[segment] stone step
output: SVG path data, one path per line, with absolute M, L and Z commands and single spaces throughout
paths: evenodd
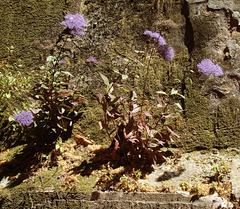
M 32 192 L 20 194 L 16 194 L 12 195 L 10 199 L 2 199 L 0 203 L 0 208 L 18 208 L 24 204 L 24 208 L 36 208 L 40 209 L 49 208 L 56 208 L 63 209 L 67 208 L 94 209 L 109 209 L 107 208 L 116 209 L 127 209 L 131 208 L 138 209 L 153 209 L 157 208 L 166 209 L 173 209 L 177 208 L 186 209 L 203 209 L 208 208 L 205 202 L 199 200 L 191 203 L 191 196 L 183 194 L 175 193 L 164 193 L 156 192 L 152 193 L 136 192 L 101 192 L 97 191 L 92 193 L 72 193 L 50 192 Z
M 207 208 L 205 204 L 201 203 L 196 203 L 176 202 L 164 202 L 146 201 L 148 202 L 142 201 L 131 201 L 117 200 L 119 201 L 113 200 L 105 200 L 101 201 L 97 201 L 91 202 L 93 201 L 88 202 L 88 208 L 95 209 L 103 209 L 107 208 L 122 209 L 160 209 L 158 208 L 165 209 L 180 209 L 178 208 L 185 209 L 205 209 Z

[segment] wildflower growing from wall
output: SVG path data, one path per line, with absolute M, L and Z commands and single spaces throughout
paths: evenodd
M 87 62 L 97 64 L 101 64 L 101 62 L 97 60 L 95 60 L 97 59 L 93 57 L 89 57 L 86 61 Z
M 223 71 L 221 67 L 220 66 L 215 64 L 209 59 L 205 59 L 203 60 L 197 65 L 198 69 L 198 71 L 204 73 L 202 74 L 208 75 L 213 74 L 215 76 L 219 76 L 223 75 Z
M 69 63 L 65 60 L 59 60 L 58 63 L 59 64 L 67 65 Z
M 82 36 L 84 35 L 84 31 L 83 31 L 87 26 L 87 24 L 83 16 L 79 14 L 69 14 L 64 17 L 65 19 L 64 21 L 60 23 L 60 24 L 69 28 L 70 29 L 70 33 L 73 34 L 80 36 Z
M 158 42 L 159 47 L 161 45 L 166 45 L 166 41 L 165 40 L 159 33 L 150 31 L 151 30 L 146 30 L 143 34 L 151 37 L 152 38 L 157 42 Z
M 34 116 L 33 116 L 32 112 L 28 111 L 24 111 L 26 110 L 23 111 L 20 113 L 13 116 L 15 120 L 23 126 L 28 126 L 32 123 L 33 123 Z
M 171 46 L 163 45 L 164 46 L 159 46 L 158 49 L 158 51 L 165 61 L 171 61 L 173 58 L 175 54 L 175 52 L 173 48 Z
M 165 61 L 171 61 L 173 58 L 175 54 L 175 53 L 174 49 L 170 46 L 168 46 L 165 40 L 159 33 L 150 31 L 151 30 L 144 30 L 146 31 L 142 34 L 149 36 L 154 39 L 157 43 L 158 45 L 157 49 L 160 54 Z

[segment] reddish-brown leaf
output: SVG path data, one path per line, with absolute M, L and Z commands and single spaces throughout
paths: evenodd
M 74 139 L 77 144 L 77 145 L 81 145 L 86 146 L 94 144 L 93 143 L 93 142 L 77 134 L 74 134 Z
M 167 126 L 168 131 L 172 134 L 178 138 L 180 138 L 180 136 L 173 131 L 173 130 L 168 127 L 170 126 Z
M 145 113 L 144 111 L 144 115 L 148 117 L 152 117 L 152 114 L 151 113 L 146 111 Z
M 80 102 L 84 101 L 86 99 L 82 98 L 78 98 L 77 101 Z
M 97 96 L 98 101 L 101 105 L 102 103 L 102 97 L 100 93 L 98 93 Z

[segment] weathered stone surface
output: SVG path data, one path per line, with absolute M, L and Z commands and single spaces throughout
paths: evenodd
M 5 197 L 5 199 L 1 199 L 0 205 L 2 209 L 9 208 L 16 208 L 20 207 L 24 204 L 24 208 L 31 208 L 29 207 L 40 208 L 78 208 L 88 209 L 111 208 L 116 209 L 127 208 L 146 209 L 151 208 L 172 209 L 176 208 L 189 209 L 203 209 L 208 208 L 204 201 L 199 200 L 198 202 L 190 202 L 190 195 L 187 199 L 183 194 L 169 193 L 170 194 L 159 193 L 137 193 L 109 192 L 98 192 L 99 200 L 90 200 L 91 194 L 81 193 L 70 193 L 73 199 L 69 199 L 66 193 L 35 193 L 23 194 L 21 199 L 17 201 L 17 197 L 13 196 L 10 204 Z M 83 196 L 81 200 L 77 197 Z M 152 200 L 151 197 L 155 197 Z
M 238 69 L 234 71 L 237 71 L 240 66 L 240 62 L 239 58 L 240 54 L 240 46 L 238 45 L 236 40 L 228 40 L 227 43 L 227 47 L 229 51 L 229 56 L 231 57 L 230 62 L 231 60 L 231 64 L 233 68 L 237 68 Z
M 227 106 L 234 100 L 233 104 L 239 105 L 239 92 L 238 75 L 239 62 L 236 58 L 238 53 L 239 35 L 238 21 L 232 17 L 234 12 L 238 12 L 239 2 L 233 1 L 188 1 L 189 13 L 189 19 L 193 29 L 193 34 L 194 46 L 191 55 L 194 66 L 203 59 L 207 58 L 222 66 L 225 74 L 224 76 L 218 78 L 211 76 L 206 76 L 199 74 L 192 76 L 193 80 L 193 85 L 187 85 L 185 93 L 189 96 L 185 101 L 185 106 L 187 122 L 187 129 L 189 134 L 183 134 L 185 141 L 185 145 L 190 149 L 191 145 L 194 141 L 200 145 L 196 149 L 207 149 L 210 147 L 223 148 L 229 146 L 239 146 L 234 136 L 239 134 L 235 127 L 239 125 L 238 121 L 233 122 L 235 117 L 236 112 L 233 107 L 231 111 Z M 224 123 L 229 125 L 222 126 Z M 229 127 L 228 131 L 225 127 Z
M 153 30 L 161 33 L 166 39 L 169 44 L 173 46 L 176 52 L 176 57 L 171 67 L 156 56 L 152 62 L 151 69 L 148 94 L 150 98 L 154 98 L 154 91 L 164 88 L 168 90 L 177 85 L 179 90 L 187 98 L 181 102 L 184 108 L 184 116 L 185 124 L 177 129 L 182 135 L 183 145 L 186 150 L 201 149 L 207 149 L 212 147 L 221 148 L 240 145 L 239 140 L 235 140 L 239 132 L 237 128 L 240 124 L 238 119 L 239 93 L 239 59 L 240 33 L 239 24 L 240 2 L 235 0 L 226 0 L 222 1 L 214 0 L 190 0 L 160 1 L 156 0 L 142 1 L 131 0 L 103 1 L 92 0 L 52 1 L 46 0 L 39 2 L 31 0 L 21 2 L 0 1 L 1 19 L 0 27 L 1 33 L 0 45 L 4 49 L 2 54 L 6 55 L 6 47 L 12 45 L 16 47 L 16 60 L 20 57 L 25 63 L 32 64 L 41 63 L 51 51 L 53 55 L 62 45 L 61 39 L 55 46 L 59 36 L 64 29 L 59 23 L 63 18 L 63 13 L 82 13 L 86 19 L 89 26 L 84 37 L 80 38 L 76 37 L 68 44 L 64 46 L 65 54 L 72 64 L 73 82 L 80 80 L 88 87 L 82 92 L 90 101 L 76 130 L 95 140 L 104 139 L 104 134 L 98 130 L 98 120 L 101 116 L 101 111 L 95 100 L 96 93 L 100 92 L 104 84 L 99 76 L 100 71 L 111 79 L 115 76 L 111 73 L 113 68 L 121 68 L 127 64 L 126 59 L 136 56 L 135 50 L 140 51 L 147 50 L 149 46 L 146 42 L 146 38 L 142 34 L 145 29 Z M 216 63 L 222 66 L 225 76 L 217 78 L 212 76 L 208 77 L 197 73 L 196 64 L 204 58 L 212 59 Z M 129 64 L 129 72 L 140 77 L 144 75 L 145 69 Z M 137 94 L 141 89 L 141 81 L 135 78 L 125 84 L 129 88 L 136 87 Z M 102 62 L 102 66 L 94 66 L 84 61 L 90 56 L 94 56 Z M 227 106 L 233 103 L 235 108 Z M 193 85 L 188 81 L 193 80 Z M 190 70 L 196 72 L 191 74 Z M 177 81 L 181 81 L 181 86 Z
M 236 19 L 238 21 L 238 25 L 240 25 L 240 13 L 237 11 L 233 11 L 232 15 L 234 19 Z
M 208 7 L 212 9 L 224 9 L 234 11 L 240 11 L 240 7 L 239 2 L 238 2 L 234 0 L 220 0 L 222 1 L 216 0 L 209 0 L 208 3 Z
M 233 207 L 232 203 L 230 203 L 224 198 L 220 197 L 217 195 L 212 195 L 210 196 L 200 197 L 199 200 L 204 201 L 209 207 L 209 208 L 213 209 L 224 208 L 233 208 Z
M 235 199 L 239 202 L 240 200 L 240 183 L 239 185 L 240 179 L 240 156 L 238 155 L 239 156 L 235 156 L 235 157 L 232 161 L 232 165 L 231 163 L 230 170 L 231 168 L 230 176 L 232 180 L 232 194 L 233 194 Z
M 44 0 L 40 1 L 30 0 L 23 0 L 15 1 L 5 0 L 1 0 L 0 3 L 0 46 L 1 50 L 0 55 L 0 59 L 7 55 L 7 48 L 12 46 L 15 48 L 14 53 L 15 59 L 12 61 L 18 61 L 32 67 L 36 65 L 45 61 L 47 55 L 53 47 L 57 40 L 58 36 L 62 29 L 59 24 L 59 22 L 62 18 L 63 11 L 66 6 L 65 0 Z

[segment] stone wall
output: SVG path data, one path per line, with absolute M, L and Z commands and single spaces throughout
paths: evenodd
M 1 59 L 7 55 L 7 48 L 12 46 L 15 48 L 14 55 L 14 61 L 22 62 L 28 66 L 33 66 L 37 65 L 45 60 L 46 56 L 53 47 L 54 43 L 55 44 L 59 34 L 62 29 L 59 24 L 62 19 L 63 12 L 67 5 L 65 0 L 44 0 L 40 1 L 32 0 L 19 0 L 15 1 L 7 0 L 1 0 L 0 3 L 0 49 L 1 47 L 0 55 Z
M 159 32 L 176 51 L 176 57 L 171 64 L 164 63 L 158 56 L 154 57 L 151 68 L 148 94 L 150 98 L 154 98 L 154 91 L 162 89 L 167 90 L 177 85 L 179 90 L 187 99 L 180 101 L 185 110 L 178 131 L 182 136 L 183 144 L 186 150 L 215 148 L 222 148 L 230 146 L 239 147 L 240 142 L 237 138 L 240 134 L 239 103 L 239 84 L 240 76 L 239 72 L 240 34 L 239 22 L 240 16 L 240 2 L 233 0 L 218 1 L 214 0 L 139 0 L 88 0 L 48 1 L 21 0 L 13 2 L 5 1 L 0 1 L 1 19 L 0 27 L 1 33 L 0 46 L 4 49 L 1 54 L 2 58 L 6 52 L 6 47 L 13 45 L 16 50 L 16 60 L 20 58 L 27 64 L 33 66 L 43 62 L 48 54 L 54 54 L 58 38 L 64 28 L 58 24 L 66 13 L 79 13 L 83 14 L 89 25 L 85 36 L 81 38 L 77 37 L 72 40 L 72 45 L 65 46 L 66 55 L 73 64 L 72 71 L 76 82 L 80 77 L 87 87 L 84 93 L 90 102 L 86 108 L 82 119 L 74 130 L 99 141 L 104 139 L 104 134 L 98 130 L 97 120 L 102 116 L 94 96 L 102 89 L 103 84 L 99 75 L 99 71 L 111 78 L 113 74 L 112 68 L 120 68 L 126 64 L 126 59 L 132 58 L 136 55 L 136 51 L 143 51 L 149 48 L 146 38 L 143 34 L 144 30 L 148 29 Z M 209 58 L 223 67 L 225 75 L 221 77 L 206 76 L 197 72 L 196 64 L 204 58 Z M 137 75 L 141 78 L 144 74 L 143 68 L 129 65 L 129 71 L 134 79 L 125 84 L 130 88 L 136 87 L 139 93 L 141 82 L 133 76 Z M 94 66 L 84 62 L 89 56 L 93 56 L 102 62 L 102 66 Z
M 234 146 L 239 147 L 239 142 L 238 138 L 239 132 L 239 66 L 238 56 L 240 52 L 239 47 L 239 10 L 240 2 L 234 1 L 217 1 L 211 0 L 207 1 L 199 0 L 188 0 L 189 18 L 193 31 L 193 50 L 191 54 L 192 62 L 194 65 L 204 58 L 210 58 L 224 68 L 224 76 L 218 78 L 211 76 L 207 77 L 199 74 L 193 77 L 195 84 L 186 87 L 186 93 L 189 97 L 186 101 L 186 110 L 187 126 L 188 133 L 185 139 L 189 142 L 195 141 L 199 145 L 198 149 L 206 149 L 210 147 L 223 148 L 229 146 Z

